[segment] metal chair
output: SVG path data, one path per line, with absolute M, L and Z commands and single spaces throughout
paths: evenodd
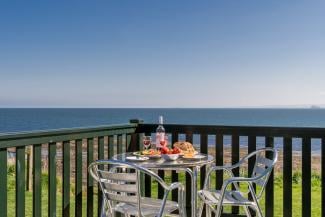
M 167 214 L 170 214 L 178 209 L 179 212 L 179 216 L 186 217 L 185 208 L 185 204 L 183 204 L 185 197 L 184 187 L 180 182 L 175 182 L 168 186 L 157 174 L 149 170 L 130 163 L 113 160 L 99 160 L 90 164 L 88 168 L 89 172 L 92 176 L 99 184 L 103 193 L 101 217 L 114 216 L 115 211 L 121 213 L 128 217 L 131 216 L 150 216 L 161 217 Z M 148 175 L 158 182 L 165 190 L 163 199 L 157 199 L 141 196 L 141 188 L 144 187 L 140 182 L 140 177 L 142 173 Z M 168 194 L 174 189 L 178 189 L 178 202 L 167 200 Z M 104 165 L 108 165 L 109 170 L 104 170 Z
M 202 201 L 199 212 L 199 216 L 201 216 L 204 205 L 206 203 L 208 212 L 213 211 L 216 217 L 221 216 L 223 206 L 243 206 L 247 216 L 252 217 L 248 208 L 250 207 L 256 210 L 259 217 L 263 217 L 259 202 L 267 183 L 268 179 L 277 160 L 278 156 L 277 151 L 273 148 L 263 148 L 249 154 L 240 160 L 237 164 L 226 166 L 214 166 L 208 170 L 203 189 L 198 192 L 199 197 Z M 210 189 L 209 182 L 212 171 L 222 170 L 227 172 L 230 176 L 230 178 L 224 181 L 221 190 L 216 190 Z M 235 177 L 232 171 L 234 168 L 238 168 L 246 162 L 252 157 L 256 157 L 255 163 L 252 174 L 248 177 Z M 248 192 L 243 192 L 238 183 L 246 183 L 248 186 Z M 254 184 L 259 186 L 258 190 L 254 190 Z M 231 185 L 234 185 L 235 190 L 230 189 Z

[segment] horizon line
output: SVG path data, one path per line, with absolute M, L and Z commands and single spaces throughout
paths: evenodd
M 309 106 L 241 106 L 235 107 L 231 106 L 227 107 L 159 107 L 153 106 L 155 107 L 89 107 L 85 106 L 81 107 L 81 106 L 77 107 L 71 106 L 67 107 L 63 106 L 54 106 L 56 107 L 42 106 L 36 107 L 32 106 L 12 107 L 1 107 L 0 105 L 0 109 L 325 109 L 325 107 L 321 106 L 315 106 L 311 105 Z

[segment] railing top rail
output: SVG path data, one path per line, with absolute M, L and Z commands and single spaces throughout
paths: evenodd
M 228 134 L 230 135 L 235 134 L 241 136 L 257 136 L 290 137 L 302 137 L 307 136 L 309 137 L 320 138 L 325 136 L 325 128 L 307 127 L 286 127 L 264 126 L 238 126 L 216 125 L 201 125 L 179 124 L 164 124 L 166 131 L 173 132 L 183 133 L 202 134 L 212 134 L 219 133 L 227 135 Z M 156 131 L 157 124 L 152 124 L 140 123 L 137 128 L 137 132 L 145 132 L 147 133 Z
M 107 125 L 92 127 L 72 128 L 64 129 L 48 130 L 25 132 L 18 132 L 12 133 L 0 134 L 0 148 L 6 148 L 16 146 L 20 146 L 28 144 L 40 144 L 50 142 L 56 142 L 67 141 L 76 139 L 96 137 L 101 136 L 106 136 L 120 134 L 128 133 L 132 133 L 136 130 L 137 124 L 128 123 L 126 124 L 111 125 Z

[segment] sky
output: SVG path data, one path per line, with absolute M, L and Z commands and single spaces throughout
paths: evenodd
M 306 105 L 325 105 L 325 0 L 291 0 L 259 1 L 213 0 L 209 1 L 173 0 L 154 1 L 150 0 L 38 1 L 26 1 L 0 0 L 0 107 L 201 107 L 286 107 Z

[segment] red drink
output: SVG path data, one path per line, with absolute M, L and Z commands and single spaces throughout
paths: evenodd
M 147 149 L 150 147 L 151 143 L 151 137 L 149 136 L 144 136 L 143 139 L 143 144 L 146 150 Z

